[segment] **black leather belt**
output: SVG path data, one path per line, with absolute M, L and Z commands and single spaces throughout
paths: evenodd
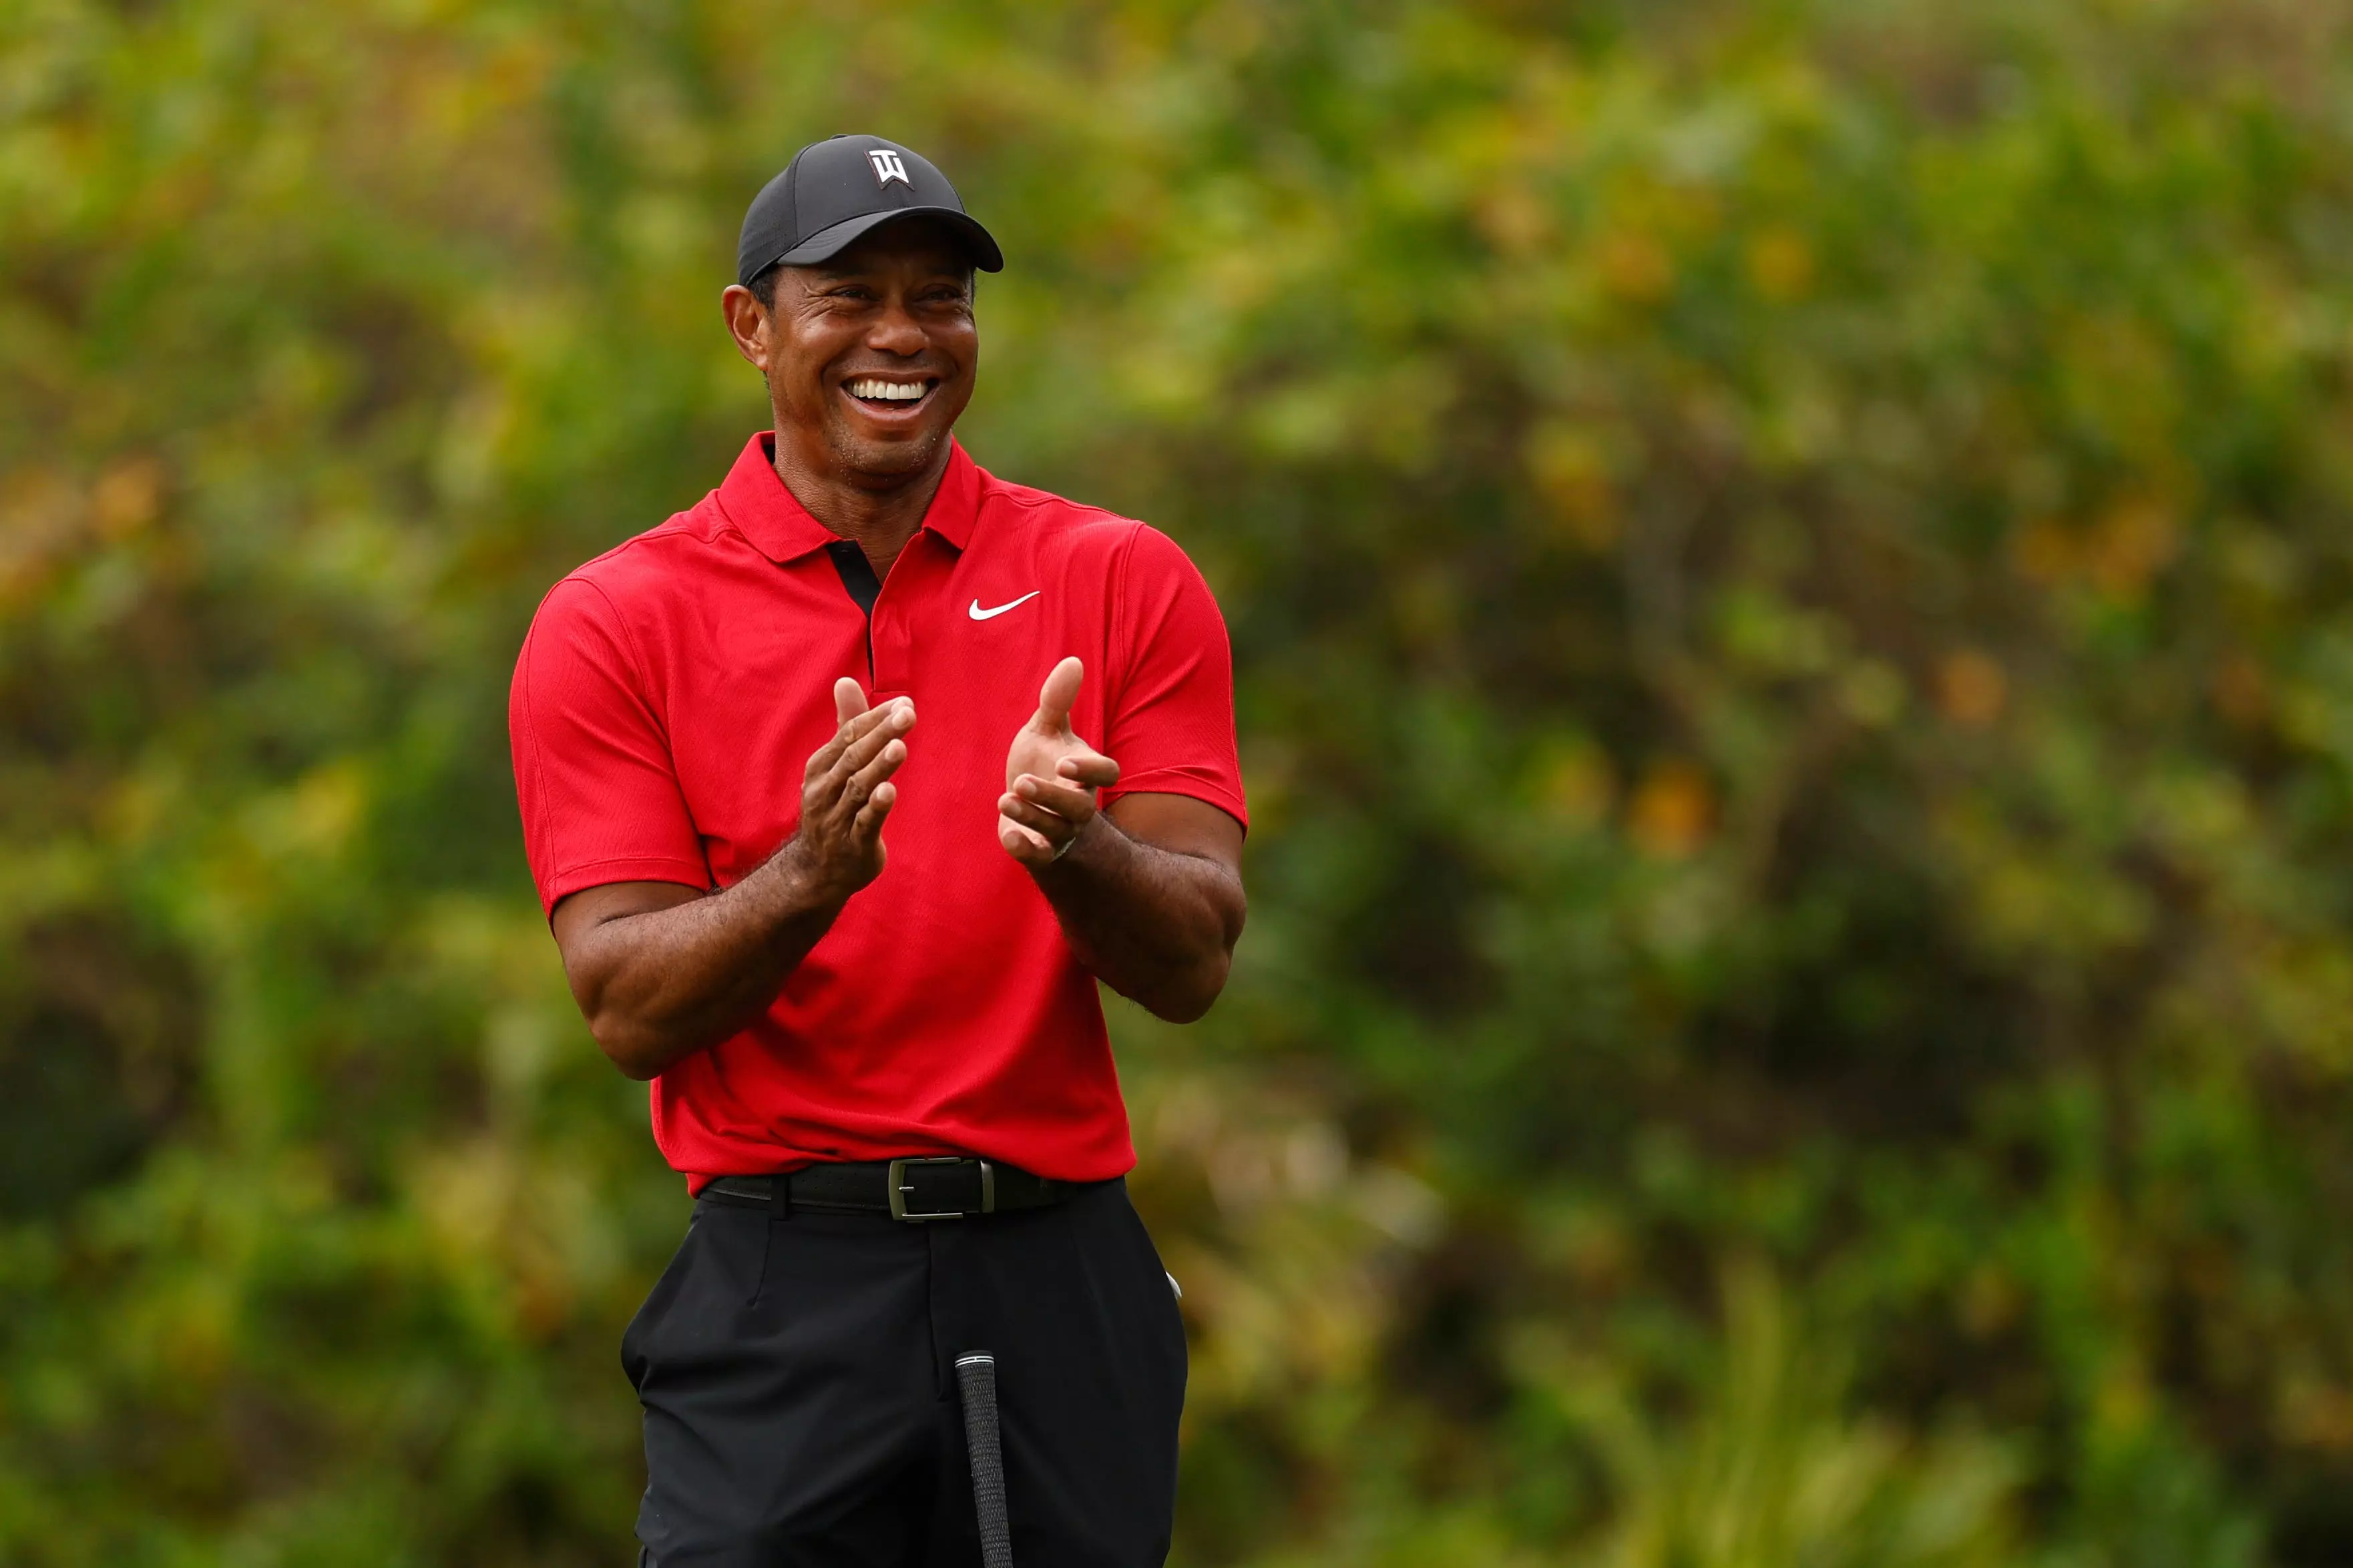
M 883 1162 L 815 1164 L 783 1175 L 720 1176 L 704 1186 L 700 1196 L 724 1205 L 769 1208 L 780 1216 L 803 1208 L 817 1212 L 886 1215 L 896 1220 L 915 1222 L 1047 1206 L 1063 1201 L 1083 1184 L 1055 1181 L 992 1161 L 965 1157 L 910 1157 Z

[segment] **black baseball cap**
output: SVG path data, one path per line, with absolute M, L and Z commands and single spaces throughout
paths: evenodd
M 897 143 L 873 136 L 839 135 L 804 147 L 755 196 L 745 216 L 739 242 L 738 281 L 748 288 L 757 275 L 775 264 L 807 265 L 828 260 L 874 227 L 904 217 L 921 215 L 940 218 L 965 237 L 979 270 L 1001 271 L 1003 254 L 987 230 L 966 214 L 953 186 L 930 161 Z

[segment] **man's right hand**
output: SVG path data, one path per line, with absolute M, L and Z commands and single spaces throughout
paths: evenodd
M 916 723 L 913 700 L 903 696 L 871 709 L 858 681 L 846 676 L 834 684 L 838 725 L 837 734 L 810 757 L 806 768 L 799 826 L 784 853 L 818 902 L 839 906 L 881 874 L 888 857 L 881 832 L 897 795 L 891 778 L 906 758 L 904 736 Z
M 552 913 L 569 982 L 592 1033 L 615 1063 L 633 1078 L 652 1078 L 681 1058 L 732 1034 L 773 1004 L 784 979 L 824 934 L 847 900 L 881 873 L 886 858 L 881 832 L 896 797 L 890 777 L 906 759 L 905 733 L 914 725 L 913 703 L 903 697 L 871 710 L 856 680 L 845 678 L 835 684 L 838 731 L 807 763 L 798 828 L 770 859 L 723 892 L 658 880 L 606 884 L 568 895 Z

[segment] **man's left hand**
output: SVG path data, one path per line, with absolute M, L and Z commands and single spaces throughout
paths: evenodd
M 1008 854 L 1034 870 L 1054 863 L 1071 848 L 1098 816 L 1096 791 L 1117 782 L 1119 764 L 1074 734 L 1069 718 L 1083 677 L 1082 662 L 1073 656 L 1060 662 L 1043 683 L 1038 711 L 1013 739 L 1007 763 L 1007 792 L 999 800 L 998 837 Z

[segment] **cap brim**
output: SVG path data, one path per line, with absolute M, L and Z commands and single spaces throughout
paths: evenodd
M 1003 270 L 1003 257 L 996 241 L 979 223 L 955 208 L 925 205 L 862 215 L 822 229 L 776 259 L 785 266 L 814 265 L 829 259 L 873 229 L 891 223 L 919 216 L 938 218 L 958 231 L 972 247 L 975 267 L 992 273 Z

